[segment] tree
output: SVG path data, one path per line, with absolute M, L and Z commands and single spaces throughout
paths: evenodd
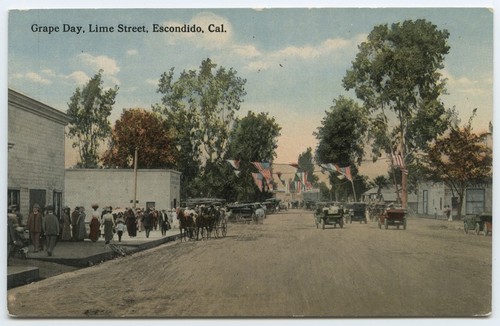
M 373 142 L 374 160 L 384 152 L 389 155 L 397 151 L 400 152 L 406 163 L 411 161 L 416 151 L 426 148 L 428 142 L 434 139 L 445 131 L 448 124 L 449 116 L 438 98 L 445 90 L 445 81 L 439 71 L 443 68 L 444 57 L 451 48 L 446 44 L 449 34 L 447 30 L 438 30 L 436 26 L 425 20 L 424 19 L 392 24 L 389 28 L 388 24 L 376 26 L 368 36 L 368 40 L 359 46 L 359 52 L 343 80 L 343 84 L 346 90 L 354 89 L 357 97 L 363 101 L 365 107 L 374 115 L 375 129 L 372 135 L 376 136 Z M 406 206 L 407 175 L 402 174 L 402 193 L 403 205 Z M 392 112 L 398 122 L 393 126 L 388 126 L 387 111 Z
M 376 185 L 377 189 L 377 198 L 380 198 L 383 187 L 384 188 L 388 187 L 391 183 L 389 178 L 383 175 L 378 175 L 380 176 L 375 177 L 372 182 L 375 187 Z
M 78 148 L 80 160 L 78 166 L 84 168 L 96 168 L 99 162 L 99 155 L 98 150 L 101 142 L 110 135 L 111 129 L 108 119 L 111 113 L 112 108 L 115 103 L 115 98 L 118 91 L 118 85 L 105 91 L 103 90 L 102 69 L 88 81 L 83 88 L 77 87 L 70 99 L 67 112 L 69 120 L 68 135 L 71 139 L 75 139 L 72 145 L 73 148 Z
M 351 99 L 340 96 L 338 99 L 334 100 L 330 110 L 325 112 L 326 116 L 321 120 L 321 125 L 314 134 L 316 138 L 319 142 L 316 151 L 316 161 L 319 163 L 332 163 L 339 164 L 341 167 L 350 165 L 356 162 L 360 164 L 362 160 L 364 152 L 364 138 L 366 131 L 366 114 L 363 108 L 358 105 Z
M 365 136 L 367 131 L 366 124 L 366 118 L 367 114 L 364 109 L 357 104 L 351 99 L 341 96 L 333 101 L 333 105 L 322 120 L 321 125 L 314 134 L 319 141 L 316 151 L 316 161 L 320 164 L 325 164 L 332 163 L 342 167 L 350 166 L 353 178 L 354 186 L 345 179 L 339 180 L 337 172 L 331 172 L 329 178 L 336 200 L 343 198 L 347 199 L 353 192 L 353 188 L 361 190 L 365 188 L 363 176 L 358 179 L 356 163 L 360 166 L 364 153 Z
M 317 183 L 318 179 L 318 177 L 314 174 L 315 166 L 313 161 L 312 148 L 308 147 L 305 152 L 299 154 L 297 162 L 299 167 L 297 172 L 307 172 L 307 181 L 313 184 Z
M 177 151 L 175 147 L 175 140 L 173 132 L 159 115 L 143 109 L 129 109 L 123 111 L 120 120 L 116 121 L 112 132 L 108 150 L 105 153 L 103 159 L 104 164 L 110 167 L 131 168 L 134 166 L 134 161 L 135 150 L 138 149 L 138 168 L 146 168 L 150 169 L 159 168 L 171 168 L 175 166 Z
M 236 112 L 238 111 L 246 93 L 244 87 L 246 80 L 238 77 L 236 70 L 219 67 L 208 58 L 202 61 L 198 71 L 194 70 L 182 71 L 178 79 L 174 81 L 174 68 L 162 74 L 159 81 L 158 92 L 163 95 L 161 103 L 154 106 L 154 110 L 163 114 L 172 122 L 176 129 L 177 143 L 180 148 L 179 170 L 183 173 L 183 189 L 193 188 L 194 185 L 190 185 L 199 174 L 213 173 L 213 164 L 220 164 L 227 145 L 228 138 Z M 198 168 L 205 161 L 205 168 Z M 187 193 L 184 195 L 196 195 L 193 193 Z M 210 176 L 210 180 L 217 176 Z
M 424 172 L 429 180 L 442 182 L 452 189 L 453 196 L 458 195 L 457 217 L 461 218 L 461 212 L 465 191 L 468 185 L 472 183 L 486 180 L 491 178 L 492 170 L 492 150 L 486 143 L 487 138 L 492 134 L 488 132 L 473 133 L 471 123 L 476 111 L 475 111 L 465 126 L 461 127 L 454 123 L 450 128 L 447 134 L 437 139 L 431 143 L 424 158 Z
M 228 146 L 226 155 L 226 159 L 233 159 L 240 160 L 240 169 L 241 173 L 238 177 L 228 174 L 232 177 L 227 177 L 224 179 L 232 181 L 233 197 L 237 196 L 236 200 L 254 200 L 263 199 L 269 194 L 260 192 L 255 185 L 251 173 L 257 172 L 251 162 L 272 162 L 276 156 L 277 140 L 280 134 L 281 127 L 277 123 L 274 117 L 270 117 L 267 113 L 256 113 L 249 111 L 246 116 L 241 119 L 236 120 L 235 124 L 230 134 Z M 225 185 L 228 189 L 230 185 Z

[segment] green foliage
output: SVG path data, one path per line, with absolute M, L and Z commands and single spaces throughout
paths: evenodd
M 355 162 L 361 163 L 364 152 L 364 138 L 366 131 L 366 112 L 351 99 L 340 96 L 339 98 L 333 101 L 333 105 L 322 120 L 321 125 L 314 134 L 319 142 L 316 151 L 316 161 L 320 163 L 335 163 L 341 166 L 347 166 Z
M 105 91 L 103 90 L 102 69 L 97 74 L 93 76 L 83 88 L 77 88 L 71 97 L 68 106 L 67 114 L 69 119 L 68 134 L 69 138 L 74 139 L 72 147 L 78 149 L 80 159 L 78 166 L 84 168 L 96 168 L 99 162 L 99 155 L 98 150 L 101 142 L 109 136 L 111 132 L 110 124 L 108 120 L 119 88 L 116 86 Z
M 374 160 L 384 152 L 389 153 L 397 147 L 401 148 L 402 154 L 408 158 L 416 150 L 425 148 L 428 142 L 444 132 L 449 120 L 449 115 L 438 98 L 445 90 L 445 81 L 439 72 L 444 66 L 444 57 L 450 49 L 446 42 L 449 36 L 448 30 L 439 30 L 430 22 L 421 19 L 392 24 L 389 28 L 388 24 L 376 26 L 368 36 L 368 40 L 359 46 L 359 52 L 343 80 L 343 84 L 346 90 L 354 89 L 357 97 L 363 101 L 364 105 L 370 112 L 375 113 L 374 123 L 370 130 L 370 134 L 374 139 Z M 396 125 L 388 126 L 385 109 L 393 112 L 397 121 Z
M 208 180 L 214 180 L 221 175 L 207 176 L 206 180 L 194 181 L 197 176 L 215 173 L 219 170 L 213 168 L 213 164 L 220 164 L 227 145 L 229 135 L 236 112 L 238 111 L 246 93 L 244 87 L 246 80 L 237 76 L 237 72 L 232 68 L 228 70 L 223 67 L 219 67 L 208 58 L 202 61 L 198 71 L 194 70 L 182 71 L 178 79 L 174 81 L 174 68 L 162 74 L 159 83 L 158 92 L 163 95 L 161 103 L 154 106 L 154 110 L 163 114 L 171 124 L 175 127 L 176 141 L 180 149 L 178 168 L 183 174 L 183 189 L 187 191 L 182 197 L 197 196 L 197 191 L 210 185 Z M 201 162 L 205 162 L 205 167 L 200 169 Z
M 308 147 L 305 152 L 299 154 L 297 162 L 298 162 L 299 167 L 298 172 L 307 172 L 307 180 L 312 184 L 313 184 L 317 183 L 318 179 L 318 178 L 314 173 L 315 167 L 313 159 L 312 148 Z
M 255 185 L 251 175 L 252 172 L 257 172 L 251 162 L 272 162 L 276 156 L 277 140 L 280 134 L 281 127 L 276 122 L 274 117 L 269 117 L 268 113 L 256 113 L 249 111 L 246 116 L 241 119 L 236 120 L 235 124 L 230 134 L 226 158 L 240 160 L 240 168 L 241 174 L 237 177 L 231 174 L 228 179 L 232 181 L 232 186 L 234 190 L 231 197 L 237 196 L 236 201 L 249 200 L 251 201 L 261 199 L 269 195 L 261 193 Z
M 129 109 L 123 111 L 120 120 L 117 120 L 113 129 L 109 146 L 103 157 L 103 163 L 108 167 L 131 168 L 134 166 L 134 161 L 135 150 L 138 149 L 138 168 L 170 168 L 174 167 L 177 153 L 173 131 L 167 126 L 166 122 L 158 115 L 152 112 L 141 109 Z

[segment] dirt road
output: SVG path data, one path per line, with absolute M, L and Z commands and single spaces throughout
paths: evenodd
M 398 316 L 439 317 L 486 315 L 491 311 L 492 266 L 492 238 L 461 233 L 458 223 L 414 218 L 409 219 L 407 230 L 379 229 L 374 222 L 346 224 L 343 229 L 315 229 L 311 211 L 292 210 L 268 216 L 262 225 L 229 225 L 228 237 L 204 241 L 176 242 L 84 269 L 70 272 L 8 291 L 8 305 L 10 314 L 25 317 L 286 317 L 298 316 L 313 317 L 379 317 Z

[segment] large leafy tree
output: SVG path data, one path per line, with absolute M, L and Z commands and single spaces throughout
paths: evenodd
M 314 173 L 315 168 L 313 155 L 312 150 L 313 149 L 309 147 L 303 153 L 299 154 L 297 162 L 299 167 L 297 172 L 307 172 L 307 180 L 312 184 L 313 184 L 317 183 L 318 179 L 318 178 Z
M 325 112 L 325 117 L 321 120 L 321 125 L 314 134 L 318 141 L 318 145 L 316 149 L 316 160 L 319 164 L 328 163 L 332 163 L 337 164 L 341 167 L 350 166 L 355 188 L 359 188 L 355 193 L 360 193 L 366 188 L 363 177 L 358 177 L 356 164 L 360 165 L 363 158 L 367 127 L 366 118 L 367 114 L 364 108 L 360 106 L 351 99 L 341 96 L 333 101 L 333 105 L 329 110 Z M 351 184 L 344 179 L 339 179 L 339 175 L 334 171 L 329 178 L 334 193 L 337 200 L 349 197 L 353 192 Z
M 231 159 L 240 160 L 240 172 L 239 177 L 228 173 L 224 179 L 226 181 L 225 188 L 228 190 L 226 194 L 228 199 L 239 200 L 259 200 L 269 196 L 269 192 L 262 193 L 258 190 L 253 181 L 251 173 L 257 171 L 251 162 L 272 162 L 276 156 L 277 140 L 280 134 L 281 127 L 279 126 L 274 117 L 270 117 L 267 113 L 256 113 L 249 111 L 245 117 L 237 120 L 230 134 L 229 142 L 226 155 L 226 159 Z
M 120 119 L 116 121 L 113 129 L 109 146 L 103 157 L 104 164 L 111 167 L 130 168 L 134 165 L 134 159 L 136 148 L 138 152 L 138 168 L 170 168 L 174 167 L 177 154 L 174 135 L 172 130 L 161 116 L 153 112 L 142 109 L 129 109 L 123 111 Z
M 368 36 L 368 40 L 359 45 L 359 52 L 343 80 L 343 84 L 346 90 L 354 89 L 357 96 L 374 117 L 373 144 L 373 151 L 375 159 L 384 153 L 388 154 L 400 152 L 406 163 L 411 162 L 416 151 L 426 148 L 427 143 L 445 131 L 448 124 L 448 114 L 440 100 L 440 96 L 445 90 L 445 81 L 440 72 L 444 65 L 444 58 L 450 48 L 447 43 L 449 35 L 448 30 L 438 30 L 437 26 L 423 19 L 410 20 L 388 26 L 387 24 L 376 26 Z M 407 201 L 406 191 L 407 183 L 407 175 L 402 174 L 402 196 L 403 206 Z M 389 125 L 388 118 L 395 117 L 396 124 Z
M 158 92 L 163 95 L 161 102 L 153 107 L 155 111 L 160 112 L 175 126 L 175 131 L 180 152 L 179 164 L 178 168 L 183 174 L 183 188 L 189 191 L 182 196 L 194 196 L 197 189 L 204 188 L 203 179 L 196 180 L 197 185 L 192 184 L 197 176 L 216 172 L 213 166 L 220 163 L 226 148 L 229 135 L 236 112 L 238 111 L 246 93 L 244 87 L 246 80 L 237 76 L 237 72 L 231 68 L 218 67 L 210 58 L 202 61 L 198 70 L 183 70 L 177 80 L 174 75 L 174 67 L 162 74 L 159 81 Z M 206 179 L 213 179 L 217 177 L 213 175 Z M 206 165 L 200 169 L 203 161 Z
M 118 86 L 105 90 L 103 88 L 102 69 L 96 74 L 82 88 L 77 87 L 70 99 L 68 106 L 67 114 L 69 119 L 68 134 L 69 138 L 73 139 L 72 147 L 78 149 L 80 161 L 76 164 L 83 168 L 96 168 L 99 162 L 99 149 L 101 142 L 110 135 L 111 129 L 108 119 L 112 110 L 118 90 Z
M 428 179 L 445 183 L 458 198 L 457 216 L 460 217 L 465 191 L 468 185 L 474 182 L 480 182 L 491 178 L 492 170 L 492 150 L 487 144 L 486 139 L 492 134 L 489 132 L 484 132 L 474 133 L 471 124 L 474 114 L 462 128 L 457 124 L 452 124 L 448 132 L 431 143 L 423 160 L 424 164 L 423 170 Z

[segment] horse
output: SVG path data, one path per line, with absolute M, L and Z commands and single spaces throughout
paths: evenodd
M 195 221 L 195 217 L 193 211 L 181 209 L 177 212 L 177 218 L 179 221 L 179 226 L 181 243 L 183 238 L 187 239 L 189 236 L 189 239 L 193 239 L 194 237 Z

